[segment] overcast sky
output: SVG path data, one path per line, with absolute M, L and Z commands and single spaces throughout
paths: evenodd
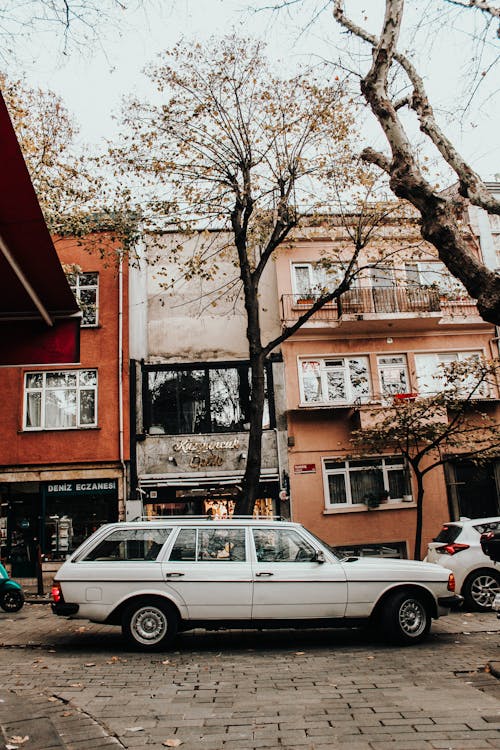
M 264 38 L 268 41 L 271 55 L 284 61 L 291 68 L 300 61 L 310 62 L 320 57 L 336 60 L 339 47 L 346 43 L 329 11 L 323 13 L 318 23 L 309 25 L 311 9 L 320 4 L 318 0 L 308 0 L 279 15 L 266 11 L 255 13 L 248 11 L 250 0 L 143 0 L 142 9 L 120 13 L 115 24 L 106 28 L 100 49 L 97 45 L 83 53 L 70 47 L 67 55 L 61 54 L 61 34 L 41 31 L 19 50 L 19 62 L 5 72 L 26 74 L 30 84 L 52 89 L 61 95 L 80 128 L 82 137 L 86 142 L 95 143 L 115 135 L 117 126 L 112 116 L 119 110 L 122 97 L 130 92 L 147 95 L 148 85 L 141 71 L 159 53 L 181 39 L 200 39 L 234 30 Z M 471 15 L 460 25 L 455 15 L 447 17 L 441 34 L 438 21 L 429 10 L 437 0 L 408 0 L 408 23 L 411 27 L 416 56 L 414 61 L 425 76 L 428 89 L 443 124 L 471 165 L 487 180 L 500 172 L 500 147 L 498 135 L 500 110 L 494 75 L 484 77 L 472 106 L 460 120 L 451 116 L 465 100 L 464 91 L 467 58 L 464 54 L 475 30 L 481 30 L 482 20 Z M 369 6 L 368 23 L 376 33 L 383 15 L 383 0 L 347 0 L 345 8 L 360 20 L 363 7 Z M 384 141 L 373 124 L 366 132 L 371 145 L 382 146 Z M 493 44 L 489 44 L 480 63 L 485 69 L 492 59 Z M 272 6 L 273 0 L 254 0 L 253 6 Z M 412 25 L 417 17 L 424 20 L 415 36 Z M 353 65 L 352 60 L 344 58 L 347 65 Z

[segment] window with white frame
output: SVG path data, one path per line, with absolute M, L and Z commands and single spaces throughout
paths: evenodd
M 387 457 L 342 461 L 335 459 L 324 459 L 325 495 L 325 502 L 326 508 L 337 508 L 369 503 L 370 497 L 379 502 L 400 502 L 411 493 L 409 475 L 403 458 L 396 456 Z
M 385 398 L 400 394 L 408 394 L 410 389 L 406 355 L 381 355 L 377 357 L 381 394 Z
M 97 326 L 98 322 L 98 272 L 75 272 L 67 275 L 68 281 L 82 312 L 82 327 L 90 327 Z
M 454 363 L 469 360 L 478 360 L 483 355 L 479 351 L 467 352 L 450 352 L 415 354 L 415 361 L 419 395 L 431 395 L 439 393 L 445 390 L 456 390 L 459 396 L 466 397 L 470 395 L 478 397 L 488 396 L 488 387 L 485 382 L 477 386 L 478 381 L 472 373 L 464 376 L 461 382 L 451 380 L 446 377 L 446 368 Z
M 293 291 L 296 299 L 318 296 L 325 291 L 334 291 L 344 277 L 345 269 L 341 264 L 335 264 L 328 268 L 317 262 L 305 262 L 303 263 L 294 263 L 292 267 L 292 281 Z
M 62 370 L 50 372 L 34 372 L 25 374 L 25 400 L 24 429 L 29 430 L 62 429 L 83 428 L 97 426 L 97 370 Z
M 367 402 L 370 398 L 369 364 L 368 357 L 339 357 L 311 359 L 303 359 L 299 361 L 300 398 L 302 404 L 351 404 L 357 402 Z

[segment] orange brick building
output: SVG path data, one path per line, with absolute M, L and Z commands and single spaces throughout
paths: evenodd
M 498 357 L 498 343 L 494 327 L 482 321 L 472 300 L 456 284 L 436 257 L 435 251 L 421 241 L 416 224 L 387 223 L 376 242 L 358 259 L 358 266 L 373 266 L 362 271 L 353 286 L 339 301 L 325 306 L 283 344 L 288 422 L 288 451 L 292 516 L 328 542 L 354 554 L 372 553 L 413 557 L 416 511 L 414 482 L 400 455 L 361 455 L 358 460 L 352 460 L 351 432 L 363 426 L 363 408 L 381 409 L 395 398 L 425 393 L 430 379 L 441 363 L 459 360 L 478 354 L 487 358 Z M 344 226 L 338 220 L 330 225 L 311 227 L 297 234 L 287 247 L 281 248 L 276 267 L 283 326 L 290 326 L 321 289 L 334 283 L 353 250 Z M 464 515 L 477 517 L 499 515 L 500 461 L 480 468 L 456 459 L 426 475 L 422 554 L 444 521 Z M 490 390 L 484 408 L 498 417 L 498 389 Z M 375 490 L 385 498 L 375 510 L 369 509 L 363 498 Z M 382 259 L 373 267 L 375 256 Z M 325 271 L 325 258 L 331 263 Z
M 115 241 L 103 235 L 95 249 L 91 238 L 82 243 L 72 238 L 59 238 L 54 241 L 57 252 L 82 311 L 82 323 L 80 339 L 80 361 L 76 364 L 31 365 L 0 368 L 0 387 L 3 401 L 2 428 L 0 432 L 0 513 L 1 557 L 12 565 L 14 575 L 33 575 L 38 543 L 44 560 L 48 562 L 62 559 L 99 525 L 123 516 L 126 497 L 129 453 L 128 406 L 129 399 L 128 356 L 128 268 Z

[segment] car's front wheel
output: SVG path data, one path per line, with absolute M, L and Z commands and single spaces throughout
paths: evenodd
M 391 642 L 403 645 L 407 645 L 419 643 L 425 639 L 429 631 L 431 623 L 431 617 L 427 605 L 417 594 L 409 592 L 400 592 L 394 594 L 383 603 L 380 615 L 380 621 L 381 631 L 385 638 Z
M 155 600 L 142 600 L 130 603 L 125 609 L 122 616 L 122 632 L 126 640 L 136 648 L 143 650 L 156 650 L 167 647 L 171 644 L 177 634 L 178 620 L 177 615 L 173 607 L 166 602 Z
M 462 590 L 465 606 L 471 609 L 481 611 L 490 611 L 495 594 L 500 593 L 500 575 L 495 571 L 487 569 L 480 569 L 471 573 L 465 581 Z

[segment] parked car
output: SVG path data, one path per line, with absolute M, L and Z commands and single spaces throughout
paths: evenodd
M 10 613 L 19 611 L 23 607 L 24 601 L 24 596 L 21 585 L 10 578 L 4 566 L 0 563 L 0 607 L 5 611 Z
M 432 619 L 448 613 L 450 607 L 462 599 L 454 594 L 454 576 L 440 566 L 413 561 L 371 558 L 338 558 L 329 547 L 297 523 L 246 519 L 211 520 L 189 517 L 156 521 L 109 524 L 96 531 L 59 569 L 52 589 L 54 613 L 104 623 L 121 625 L 123 634 L 132 645 L 145 649 L 156 649 L 169 645 L 178 631 L 196 628 L 251 627 L 358 626 L 368 621 L 393 642 L 404 644 L 418 643 L 427 636 Z
M 428 545 L 426 561 L 441 565 L 454 573 L 457 590 L 464 598 L 465 607 L 481 611 L 491 610 L 493 600 L 496 594 L 500 592 L 500 565 L 484 553 L 481 547 L 481 535 L 491 531 L 500 530 L 500 517 L 475 519 L 462 518 L 458 521 L 444 523 L 438 536 Z
M 481 548 L 485 555 L 495 562 L 500 562 L 500 530 L 494 531 L 491 530 L 481 534 L 480 540 Z

